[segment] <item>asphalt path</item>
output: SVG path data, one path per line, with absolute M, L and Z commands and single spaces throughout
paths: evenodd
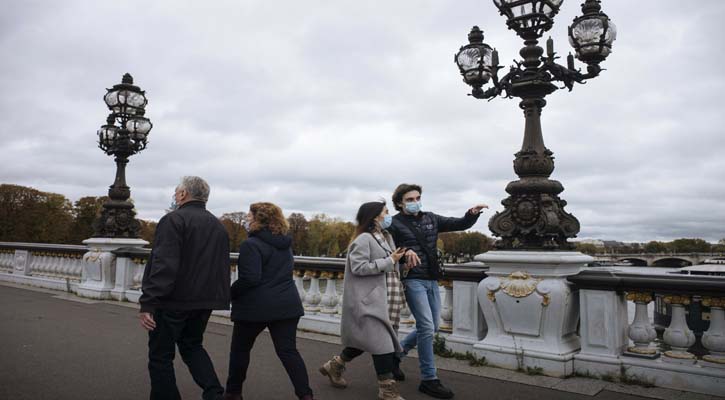
M 28 290 L 0 285 L 0 400 L 21 400 L 148 399 L 149 381 L 147 370 L 147 333 L 139 327 L 136 309 L 103 302 L 94 302 L 68 295 Z M 641 397 L 606 391 L 590 396 L 448 371 L 439 371 L 440 379 L 455 391 L 457 400 L 495 399 L 499 400 L 548 399 L 626 400 L 645 399 Z M 317 368 L 341 349 L 338 345 L 313 340 L 298 338 L 298 347 L 306 363 L 316 399 L 377 399 L 377 385 L 371 357 L 364 355 L 349 364 L 345 375 L 351 385 L 343 390 L 332 388 L 325 377 L 317 373 Z M 274 351 L 269 335 L 264 331 L 257 340 L 244 390 L 245 400 L 282 400 L 295 398 L 292 386 Z M 210 322 L 205 335 L 205 346 L 213 361 L 221 382 L 225 383 L 232 326 Z M 433 399 L 418 392 L 417 359 L 404 360 L 402 367 L 409 379 L 401 384 L 402 395 L 407 399 Z M 184 399 L 199 399 L 201 393 L 177 353 L 175 362 L 177 382 Z

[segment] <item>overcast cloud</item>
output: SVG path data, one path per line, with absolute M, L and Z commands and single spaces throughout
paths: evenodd
M 115 164 L 96 147 L 96 132 L 108 113 L 101 96 L 128 71 L 150 99 L 146 114 L 154 124 L 148 149 L 132 157 L 126 173 L 140 219 L 160 219 L 180 175 L 204 176 L 213 188 L 208 208 L 218 214 L 246 209 L 253 201 L 273 201 L 289 212 L 317 213 L 352 220 L 359 204 L 383 196 L 388 199 L 398 182 L 415 182 L 424 186 L 423 208 L 446 215 L 460 215 L 472 205 L 483 201 L 493 208 L 474 228 L 488 234 L 487 218 L 501 208 L 506 183 L 516 178 L 512 168 L 513 155 L 522 144 L 524 120 L 515 100 L 473 100 L 452 59 L 474 23 L 484 29 L 486 42 L 498 49 L 502 64 L 517 58 L 522 43 L 507 27 L 491 1 L 132 1 L 29 1 L 5 0 L 0 18 L 0 138 L 3 148 L 0 181 L 63 194 L 74 201 L 83 196 L 103 196 L 114 178 Z M 600 77 L 567 93 L 564 89 L 551 95 L 542 116 L 545 143 L 556 155 L 554 178 L 564 183 L 567 208 L 582 222 L 580 237 L 637 241 L 698 237 L 713 241 L 725 237 L 725 137 L 722 99 L 725 83 L 722 73 L 725 1 L 701 0 L 695 3 L 670 0 L 605 0 L 602 7 L 618 27 L 618 39 Z M 566 0 L 550 33 L 561 56 L 570 52 L 565 28 L 580 11 L 579 1 Z

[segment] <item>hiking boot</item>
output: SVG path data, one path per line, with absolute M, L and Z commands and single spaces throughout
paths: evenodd
M 401 359 L 396 356 L 394 358 L 394 365 L 392 371 L 393 376 L 396 381 L 405 381 L 405 375 L 401 369 L 400 368 Z
M 422 380 L 418 390 L 430 396 L 441 399 L 449 399 L 454 397 L 454 393 L 452 391 L 441 384 L 439 379 L 435 379 L 431 380 Z
M 393 379 L 386 379 L 384 380 L 379 380 L 378 383 L 379 387 L 378 398 L 380 400 L 406 400 L 401 397 L 398 389 L 396 381 Z
M 243 400 L 241 396 L 241 393 L 231 393 L 225 392 L 222 398 L 222 400 Z
M 338 388 L 347 388 L 347 383 L 342 375 L 345 370 L 345 363 L 339 356 L 335 356 L 330 360 L 328 361 L 319 368 L 321 374 L 328 377 L 332 386 Z

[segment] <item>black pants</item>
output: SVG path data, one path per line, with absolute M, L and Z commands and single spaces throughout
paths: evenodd
M 226 385 L 226 393 L 242 394 L 242 385 L 245 379 L 250 361 L 250 352 L 258 335 L 266 328 L 268 328 L 278 357 L 282 363 L 294 387 L 296 395 L 301 398 L 306 395 L 312 395 L 312 391 L 309 385 L 309 380 L 305 364 L 296 347 L 296 331 L 299 318 L 285 320 L 262 322 L 249 322 L 235 321 L 233 330 L 229 366 L 229 374 Z
M 394 361 L 395 353 L 388 353 L 386 354 L 374 354 L 372 355 L 374 367 L 377 375 L 380 377 L 385 377 L 387 378 L 392 377 L 392 373 L 394 366 Z M 364 353 L 364 351 L 362 350 L 350 347 L 345 347 L 339 356 L 346 362 L 350 361 Z
M 184 362 L 188 367 L 193 379 L 203 390 L 202 399 L 211 400 L 221 398 L 223 391 L 214 369 L 212 362 L 202 345 L 203 336 L 212 310 L 177 311 L 169 310 L 156 310 L 153 315 L 156 323 L 156 328 L 149 332 L 149 361 L 148 365 L 151 382 L 150 400 L 177 400 L 181 399 L 176 383 L 173 362 L 177 346 Z

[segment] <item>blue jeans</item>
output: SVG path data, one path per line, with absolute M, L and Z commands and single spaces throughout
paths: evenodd
M 414 347 L 418 346 L 419 363 L 422 380 L 438 379 L 434 360 L 433 345 L 434 335 L 439 327 L 440 310 L 441 304 L 438 282 L 434 280 L 407 279 L 403 281 L 408 306 L 416 321 L 416 328 L 402 340 L 403 354 L 407 354 Z

